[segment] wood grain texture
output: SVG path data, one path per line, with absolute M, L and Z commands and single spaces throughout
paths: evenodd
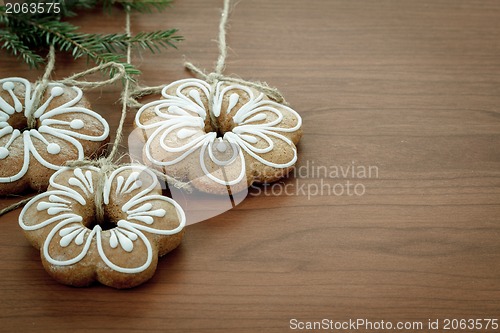
M 290 318 L 304 320 L 364 318 L 391 321 L 437 318 L 500 318 L 500 5 L 498 1 L 435 0 L 431 1 L 265 0 L 241 0 L 232 14 L 228 41 L 231 48 L 226 73 L 254 80 L 261 80 L 279 88 L 304 119 L 304 136 L 301 142 L 299 166 L 377 166 L 379 176 L 364 180 L 355 177 L 322 179 L 330 186 L 349 180 L 367 187 L 364 196 L 307 195 L 298 191 L 294 195 L 250 196 L 239 206 L 219 216 L 187 228 L 186 237 L 180 248 L 160 261 L 156 275 L 148 284 L 124 292 L 100 286 L 84 289 L 69 288 L 52 281 L 41 266 L 38 252 L 29 246 L 17 225 L 18 210 L 1 218 L 0 255 L 0 331 L 69 332 L 107 331 L 218 332 L 288 332 Z M 179 27 L 186 40 L 176 49 L 157 55 L 144 54 L 133 59 L 143 72 L 142 82 L 152 86 L 191 76 L 182 68 L 183 56 L 203 68 L 211 69 L 217 56 L 216 39 L 220 0 L 185 0 L 174 2 L 174 7 L 162 14 L 132 16 L 133 32 Z M 119 113 L 118 86 L 87 93 L 94 106 L 116 128 Z M 113 17 L 86 15 L 75 21 L 89 32 L 110 32 L 123 30 L 123 16 L 116 12 Z M 42 72 L 29 70 L 14 59 L 1 54 L 0 77 L 23 76 L 35 80 Z M 56 73 L 57 79 L 86 67 L 85 61 L 73 62 L 59 54 Z M 283 182 L 293 188 L 321 185 L 320 176 L 293 177 Z M 14 201 L 2 198 L 2 207 Z

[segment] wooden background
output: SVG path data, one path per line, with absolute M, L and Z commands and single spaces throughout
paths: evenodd
M 232 15 L 228 40 L 231 48 L 226 73 L 267 82 L 279 88 L 304 119 L 304 136 L 299 146 L 300 165 L 331 166 L 377 166 L 378 179 L 323 179 L 330 186 L 349 180 L 367 187 L 364 196 L 304 195 L 250 196 L 236 208 L 210 220 L 189 226 L 182 246 L 161 261 L 154 279 L 136 289 L 119 291 L 99 285 L 80 290 L 57 284 L 43 271 L 38 252 L 29 246 L 17 224 L 18 210 L 0 218 L 0 331 L 86 332 L 90 330 L 194 332 L 288 332 L 290 319 L 306 320 L 363 318 L 391 321 L 448 318 L 500 318 L 500 5 L 499 1 L 439 0 L 420 1 L 276 0 L 240 0 Z M 178 27 L 186 40 L 176 49 L 157 55 L 144 54 L 133 59 L 143 72 L 142 82 L 152 86 L 191 76 L 182 68 L 183 56 L 204 68 L 212 68 L 217 55 L 215 40 L 221 4 L 219 0 L 177 0 L 172 8 L 161 14 L 132 16 L 133 32 Z M 119 110 L 117 86 L 87 93 L 96 109 L 116 128 Z M 122 32 L 124 17 L 117 11 L 111 18 L 97 11 L 75 20 L 88 32 Z M 1 53 L 0 77 L 23 76 L 35 81 L 41 71 L 31 71 L 11 57 Z M 86 68 L 85 61 L 75 63 L 59 54 L 55 79 Z M 312 186 L 322 183 L 320 178 L 310 176 L 287 179 L 286 184 Z M 2 198 L 2 207 L 14 201 Z

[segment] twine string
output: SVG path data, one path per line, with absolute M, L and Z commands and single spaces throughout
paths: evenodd
M 110 62 L 102 64 L 60 80 L 53 81 L 49 79 L 54 70 L 55 64 L 55 48 L 52 44 L 49 50 L 47 64 L 42 78 L 35 83 L 36 89 L 30 112 L 27 115 L 28 128 L 32 129 L 36 128 L 37 120 L 34 115 L 41 103 L 44 94 L 51 83 L 58 83 L 71 86 L 75 86 L 84 89 L 92 89 L 101 87 L 107 85 L 112 84 L 126 76 L 125 68 L 122 64 L 115 62 Z M 88 75 L 108 69 L 108 68 L 113 69 L 116 71 L 109 79 L 98 81 L 90 81 L 78 80 Z
M 115 62 L 107 62 L 84 71 L 75 74 L 59 81 L 54 82 L 61 83 L 67 85 L 75 86 L 79 87 L 83 89 L 91 89 L 98 88 L 103 86 L 110 85 L 127 76 L 125 68 L 123 64 Z M 77 80 L 91 74 L 93 74 L 108 69 L 109 68 L 117 71 L 109 79 L 98 81 L 87 81 Z
M 14 210 L 23 206 L 27 203 L 33 198 L 36 196 L 31 196 L 29 197 L 19 201 L 0 210 L 0 216 L 2 216 L 8 213 L 9 212 Z
M 122 105 L 121 114 L 119 123 L 111 152 L 105 157 L 95 160 L 86 159 L 66 162 L 66 165 L 70 167 L 95 166 L 99 168 L 99 172 L 94 195 L 94 203 L 97 223 L 103 222 L 105 218 L 104 199 L 103 194 L 108 174 L 118 168 L 114 161 L 119 153 L 119 145 L 123 138 L 124 126 L 127 114 L 128 105 L 131 99 L 131 81 L 127 79 L 125 82 L 121 97 Z M 155 174 L 161 177 L 171 184 L 178 188 L 183 188 L 189 191 L 189 185 L 185 183 L 178 181 L 155 170 L 154 171 Z M 131 37 L 131 29 L 130 10 L 126 7 L 126 25 L 125 29 L 127 37 Z M 131 64 L 131 44 L 127 44 L 126 59 L 127 64 Z M 156 87 L 150 87 L 147 89 L 156 89 Z
M 26 114 L 28 128 L 32 129 L 36 128 L 37 120 L 34 116 L 35 111 L 37 110 L 40 104 L 42 98 L 50 82 L 50 77 L 54 69 L 55 63 L 55 48 L 52 44 L 49 50 L 47 66 L 46 65 L 45 71 L 41 79 L 36 82 L 35 85 L 37 87 L 30 112 Z
M 223 74 L 225 67 L 227 56 L 227 50 L 228 48 L 226 40 L 228 19 L 230 10 L 230 0 L 224 0 L 224 3 L 221 15 L 221 19 L 219 25 L 218 46 L 219 54 L 214 71 L 208 74 L 203 70 L 199 68 L 190 62 L 185 62 L 184 65 L 189 71 L 208 82 L 212 86 L 211 93 L 209 97 L 209 108 L 213 107 L 212 106 L 215 92 L 215 88 L 218 82 L 228 82 L 247 86 L 255 89 L 263 93 L 276 102 L 287 104 L 283 96 L 277 88 L 270 87 L 267 83 L 258 81 L 250 81 L 225 75 Z
M 126 79 L 122 93 L 122 107 L 120 119 L 113 145 L 111 151 L 107 157 L 99 159 L 96 161 L 99 166 L 99 173 L 97 178 L 96 188 L 94 192 L 94 201 L 96 216 L 96 220 L 99 224 L 103 222 L 105 217 L 104 200 L 104 189 L 108 174 L 118 167 L 114 164 L 114 160 L 119 151 L 119 145 L 123 136 L 123 130 L 127 112 L 127 101 L 129 94 L 130 84 L 130 80 Z M 125 18 L 126 22 L 125 32 L 128 38 L 131 36 L 131 30 L 130 9 L 127 5 L 125 9 L 126 14 Z M 131 44 L 129 43 L 126 50 L 126 63 L 131 64 Z M 84 160 L 82 163 L 92 164 L 93 163 Z
M 263 93 L 271 99 L 279 103 L 287 104 L 283 96 L 278 89 L 269 86 L 266 82 L 254 81 L 250 81 L 239 78 L 223 75 L 227 57 L 227 52 L 228 48 L 226 40 L 228 19 L 230 10 L 230 0 L 224 0 L 223 7 L 219 24 L 218 45 L 219 54 L 213 72 L 207 73 L 190 62 L 185 62 L 184 66 L 195 75 L 209 83 L 212 87 L 209 97 L 209 101 L 208 105 L 211 124 L 215 131 L 219 131 L 218 123 L 212 110 L 216 87 L 219 82 L 228 82 L 246 86 L 253 88 Z M 131 89 L 128 95 L 124 97 L 128 106 L 135 108 L 139 108 L 143 106 L 137 99 L 144 96 L 154 94 L 159 94 L 169 84 L 149 87 L 142 87 L 134 84 Z M 183 182 L 171 177 L 156 170 L 152 170 L 157 176 L 177 188 L 185 190 L 187 192 L 192 192 L 192 188 L 189 182 Z
M 217 82 L 221 81 L 233 83 L 242 85 L 250 87 L 255 89 L 263 93 L 273 100 L 279 103 L 287 104 L 283 96 L 278 89 L 270 86 L 266 82 L 256 81 L 250 81 L 238 78 L 222 75 L 223 74 L 211 73 L 207 74 L 202 70 L 190 62 L 185 62 L 184 66 L 199 77 L 205 80 L 210 83 L 214 81 Z
M 135 85 L 131 85 L 130 80 L 126 79 L 121 97 L 122 105 L 121 116 L 113 146 L 108 156 L 95 160 L 88 159 L 71 161 L 66 162 L 66 166 L 71 167 L 95 166 L 100 168 L 94 199 L 97 222 L 103 221 L 104 217 L 103 191 L 107 175 L 117 167 L 113 162 L 118 153 L 119 145 L 123 136 L 123 129 L 127 113 L 127 107 L 139 107 L 143 106 L 135 99 L 143 96 L 160 92 L 166 85 L 151 87 L 142 87 Z M 287 103 L 278 89 L 271 87 L 266 82 L 251 81 L 223 75 L 227 56 L 227 46 L 226 39 L 227 25 L 230 7 L 230 0 L 225 0 L 219 24 L 218 46 L 219 54 L 214 71 L 208 74 L 190 62 L 184 62 L 185 67 L 199 77 L 207 81 L 212 87 L 209 99 L 209 111 L 211 111 L 216 87 L 219 82 L 229 82 L 247 86 L 255 89 L 263 93 L 273 100 L 279 103 Z M 76 74 L 62 80 L 53 82 L 76 86 L 85 89 L 92 89 L 113 83 L 126 76 L 125 68 L 122 63 L 108 62 Z M 55 48 L 51 46 L 49 52 L 47 66 L 41 80 L 37 81 L 37 85 L 32 110 L 28 115 L 28 124 L 29 128 L 35 128 L 37 121 L 33 114 L 37 109 L 48 86 L 51 82 L 50 77 L 55 67 Z M 99 81 L 79 81 L 78 79 L 111 67 L 118 71 L 110 79 Z M 184 183 L 153 169 L 154 173 L 176 187 L 190 192 L 192 190 L 189 183 Z M 22 206 L 34 197 L 33 196 L 0 210 L 0 216 Z M 130 14 L 130 8 L 126 7 L 126 35 L 131 37 Z M 217 121 L 214 117 L 213 112 L 209 112 L 212 124 L 217 131 L 218 129 Z M 127 44 L 127 63 L 131 64 L 131 45 Z
M 164 87 L 165 87 L 169 84 L 165 84 L 157 86 L 143 87 L 136 84 L 131 86 L 131 90 L 128 97 L 127 98 L 127 105 L 132 108 L 140 108 L 144 105 L 136 100 L 138 99 L 138 98 L 149 95 L 156 94 L 160 94 Z
M 213 72 L 207 74 L 206 72 L 190 62 L 185 62 L 184 66 L 190 71 L 198 77 L 204 80 L 210 84 L 212 88 L 209 98 L 209 111 L 211 111 L 213 104 L 213 100 L 215 92 L 215 88 L 218 82 L 227 82 L 247 86 L 255 89 L 263 93 L 271 99 L 279 103 L 287 104 L 282 94 L 276 88 L 269 86 L 266 82 L 254 81 L 250 81 L 235 77 L 223 75 L 227 57 L 227 52 L 228 48 L 226 40 L 228 19 L 230 10 L 230 0 L 224 0 L 223 8 L 221 14 L 221 19 L 219 23 L 218 46 L 219 54 Z M 144 96 L 154 94 L 159 94 L 167 84 L 163 85 L 150 87 L 142 87 L 134 85 L 131 90 L 127 100 L 127 105 L 130 107 L 139 108 L 143 106 L 137 99 Z M 217 123 L 213 117 L 213 112 L 210 112 L 212 125 L 217 129 Z
M 37 110 L 50 83 L 58 83 L 75 86 L 85 89 L 91 89 L 100 87 L 111 84 L 127 76 L 124 65 L 116 62 L 110 62 L 99 65 L 66 78 L 58 81 L 51 81 L 50 78 L 55 66 L 55 47 L 51 45 L 49 51 L 47 63 L 44 74 L 41 79 L 36 82 L 36 89 L 31 111 L 26 115 L 29 129 L 37 128 L 37 120 L 34 116 L 35 111 Z M 102 221 L 104 217 L 103 200 L 103 192 L 105 181 L 105 175 L 115 168 L 112 162 L 118 152 L 118 145 L 122 138 L 123 134 L 123 128 L 126 116 L 127 106 L 125 101 L 122 106 L 121 117 L 113 147 L 108 157 L 95 160 L 68 161 L 65 165 L 69 166 L 78 167 L 91 165 L 100 167 L 100 171 L 99 180 L 96 185 L 95 197 L 96 215 L 98 221 Z M 86 76 L 110 68 L 116 71 L 109 79 L 98 81 L 90 81 L 78 80 Z M 21 207 L 37 195 L 22 200 L 0 210 L 0 216 Z M 126 80 L 124 90 L 122 94 L 122 100 L 126 101 L 129 87 L 129 80 Z M 126 18 L 126 28 L 128 36 L 130 36 L 130 15 L 127 9 Z M 131 55 L 130 43 L 127 47 L 127 63 L 130 63 Z
M 224 0 L 223 8 L 221 15 L 221 19 L 219 23 L 219 34 L 218 38 L 219 50 L 219 54 L 214 72 L 214 73 L 218 75 L 222 75 L 225 67 L 225 63 L 227 56 L 226 32 L 227 23 L 228 21 L 230 0 Z

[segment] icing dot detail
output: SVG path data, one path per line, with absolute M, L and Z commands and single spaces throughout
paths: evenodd
M 7 81 L 2 84 L 2 88 L 7 91 L 8 91 L 9 95 L 11 96 L 14 103 L 14 110 L 12 110 L 12 106 L 11 106 L 7 104 L 8 107 L 5 109 L 5 105 L 0 105 L 0 108 L 4 108 L 6 112 L 10 114 L 15 110 L 17 112 L 21 112 L 23 108 L 23 107 L 20 101 L 14 93 L 13 91 L 15 87 L 14 83 L 11 81 Z M 5 104 L 5 100 L 4 100 L 0 98 L 3 103 L 0 104 Z
M 14 83 L 10 81 L 8 81 L 3 83 L 2 88 L 5 90 L 13 90 L 14 88 Z
M 258 139 L 254 136 L 242 134 L 240 134 L 240 137 L 244 140 L 253 144 L 256 144 L 258 141 Z
M 167 113 L 178 115 L 186 115 L 186 112 L 181 109 L 180 107 L 176 106 L 169 106 L 167 110 L 169 112 Z
M 61 148 L 58 144 L 54 143 L 50 143 L 47 147 L 47 152 L 54 155 L 60 153 L 61 149 Z
M 4 147 L 0 147 L 0 159 L 5 159 L 9 154 L 9 153 L 8 149 Z
M 189 96 L 193 98 L 198 105 L 203 106 L 203 102 L 202 102 L 200 94 L 197 90 L 193 89 L 192 88 L 189 92 Z
M 78 119 L 75 119 L 70 122 L 70 127 L 73 129 L 82 129 L 84 126 L 84 122 L 82 120 Z
M 222 153 L 226 151 L 227 149 L 227 147 L 225 143 L 224 142 L 220 142 L 216 145 L 216 149 L 220 152 Z
M 265 120 L 267 117 L 267 115 L 262 113 L 263 114 L 258 114 L 245 121 L 244 123 L 248 123 L 253 122 Z
M 180 139 L 185 139 L 192 136 L 198 132 L 196 130 L 181 128 L 177 133 L 177 137 Z
M 186 220 L 183 210 L 175 201 L 162 195 L 160 184 L 155 174 L 146 167 L 136 165 L 119 167 L 110 174 L 103 175 L 104 181 L 102 193 L 104 205 L 122 206 L 116 227 L 103 231 L 101 225 L 97 224 L 91 228 L 86 226 L 83 222 L 92 219 L 93 212 L 86 209 L 85 214 L 73 210 L 72 204 L 79 203 L 84 206 L 88 204 L 85 199 L 93 197 L 90 190 L 82 194 L 78 185 L 72 186 L 67 179 L 93 182 L 100 170 L 93 166 L 71 169 L 67 168 L 57 171 L 51 179 L 55 189 L 40 194 L 26 205 L 19 217 L 19 224 L 28 234 L 34 231 L 35 241 L 40 248 L 41 255 L 50 267 L 46 269 L 56 269 L 83 262 L 84 268 L 90 262 L 94 267 L 93 271 L 88 270 L 81 279 L 88 281 L 89 276 L 96 279 L 95 273 L 99 266 L 120 274 L 111 276 L 111 286 L 132 287 L 149 279 L 150 274 L 128 277 L 123 274 L 138 274 L 151 268 L 156 268 L 156 259 L 162 244 L 171 244 L 170 237 L 178 233 L 184 228 Z M 124 189 L 143 183 L 144 189 L 128 195 L 112 190 L 119 182 Z M 172 214 L 166 222 L 163 218 L 168 214 Z M 153 239 L 159 243 L 158 247 L 151 243 Z M 43 232 L 43 238 L 35 235 Z M 177 245 L 181 240 L 174 239 Z M 116 260 L 117 255 L 124 259 Z M 63 279 L 62 283 L 70 284 Z M 68 256 L 68 249 L 72 252 Z
M 254 160 L 259 164 L 279 169 L 288 168 L 297 162 L 297 150 L 295 144 L 300 138 L 301 118 L 297 112 L 287 106 L 267 98 L 265 94 L 244 85 L 219 82 L 215 85 L 196 79 L 184 79 L 172 83 L 162 90 L 162 99 L 144 105 L 136 115 L 135 122 L 138 127 L 147 130 L 153 127 L 149 121 L 152 115 L 159 116 L 154 126 L 156 130 L 150 134 L 146 134 L 146 143 L 143 150 L 146 159 L 154 165 L 163 167 L 166 174 L 180 174 L 189 178 L 188 174 L 179 163 L 189 156 L 193 157 L 193 161 L 199 161 L 199 165 L 205 177 L 218 184 L 225 185 L 239 184 L 245 177 L 255 171 Z M 237 172 L 231 174 L 232 179 L 227 179 L 224 175 L 211 172 L 214 164 L 218 166 L 229 166 Z M 286 151 L 280 155 L 287 159 L 267 154 L 277 149 Z M 206 102 L 201 105 L 196 102 L 198 94 Z M 179 108 L 190 111 L 186 114 L 174 113 Z M 220 160 L 221 155 L 228 155 L 232 153 L 231 159 Z M 205 192 L 212 192 L 212 186 L 200 189 Z M 206 120 L 205 114 L 210 114 L 210 125 Z M 162 113 L 161 109 L 169 109 L 169 114 Z M 189 135 L 194 127 L 197 134 Z M 252 163 L 248 163 L 247 157 L 252 158 Z M 241 162 L 233 163 L 237 159 Z M 158 148 L 158 139 L 161 144 Z
M 63 167 L 59 161 L 55 160 L 60 152 L 65 151 L 68 144 L 72 148 L 68 153 L 72 159 L 81 160 L 97 148 L 91 147 L 84 149 L 86 145 L 104 141 L 109 135 L 109 126 L 104 118 L 94 111 L 78 104 L 83 99 L 83 91 L 77 87 L 70 87 L 60 84 L 50 83 L 38 107 L 33 104 L 33 95 L 39 92 L 41 88 L 38 83 L 33 84 L 22 78 L 13 77 L 0 80 L 0 137 L 3 141 L 0 145 L 0 162 L 7 163 L 9 158 L 15 155 L 22 165 L 9 173 L 0 176 L 0 184 L 16 182 L 23 177 L 32 178 L 38 178 L 40 174 L 45 173 L 44 169 L 57 170 Z M 9 118 L 16 113 L 21 113 L 25 116 L 30 112 L 37 121 L 36 128 L 20 131 L 9 125 Z M 35 161 L 43 167 L 26 176 Z M 100 125 L 85 133 L 80 133 L 89 123 Z M 55 98 L 61 99 L 63 97 L 68 97 L 56 103 L 52 103 Z M 78 129 L 83 124 L 82 130 Z
M 228 113 L 229 114 L 234 107 L 235 107 L 239 100 L 239 95 L 235 93 L 232 93 L 229 98 L 229 102 L 226 113 Z
M 62 87 L 56 87 L 52 88 L 51 92 L 51 96 L 56 97 L 63 95 L 64 91 Z

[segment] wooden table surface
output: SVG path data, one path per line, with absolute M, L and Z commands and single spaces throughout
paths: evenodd
M 17 222 L 19 210 L 0 218 L 0 330 L 8 332 L 128 331 L 197 332 L 289 332 L 292 321 L 344 320 L 364 318 L 374 321 L 422 321 L 450 318 L 500 318 L 500 5 L 499 1 L 435 0 L 430 1 L 266 0 L 241 0 L 232 13 L 228 38 L 230 49 L 226 73 L 253 80 L 261 80 L 279 88 L 293 108 L 303 116 L 304 135 L 299 147 L 299 167 L 304 171 L 272 188 L 253 193 L 235 208 L 209 220 L 189 226 L 181 247 L 161 260 L 154 278 L 136 289 L 121 291 L 98 285 L 80 290 L 55 283 L 43 270 L 38 252 L 25 241 Z M 133 60 L 143 72 L 142 84 L 156 85 L 191 76 L 182 66 L 184 57 L 203 68 L 211 69 L 217 56 L 216 37 L 221 4 L 219 0 L 179 0 L 165 13 L 149 15 L 133 14 L 132 27 L 134 32 L 177 27 L 185 38 L 178 49 L 154 55 L 144 53 Z M 116 130 L 119 114 L 118 85 L 86 93 L 96 110 L 102 113 Z M 74 20 L 88 32 L 122 32 L 124 15 L 116 11 L 111 18 L 97 11 Z M 42 72 L 31 70 L 3 52 L 0 61 L 0 77 L 23 76 L 35 81 Z M 60 53 L 54 78 L 61 78 L 87 67 L 85 61 L 73 62 Z M 342 173 L 355 167 L 356 172 L 372 167 L 372 174 Z M 130 131 L 134 112 L 130 113 L 126 127 Z M 2 207 L 15 200 L 2 199 Z M 279 193 L 289 183 L 288 193 Z

